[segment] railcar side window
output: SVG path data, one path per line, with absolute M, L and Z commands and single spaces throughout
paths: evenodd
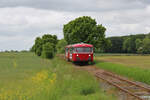
M 76 53 L 76 48 L 73 48 L 73 53 Z
M 93 52 L 93 48 L 91 48 L 91 52 Z
M 72 55 L 73 51 L 73 48 L 70 48 L 70 52 Z
M 68 52 L 68 48 L 67 47 L 65 51 L 66 51 L 67 54 Z

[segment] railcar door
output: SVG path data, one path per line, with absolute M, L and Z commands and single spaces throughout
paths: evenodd
M 68 48 L 66 48 L 65 51 L 65 56 L 68 60 Z
M 69 57 L 71 61 L 72 59 L 73 48 L 70 48 L 70 54 Z

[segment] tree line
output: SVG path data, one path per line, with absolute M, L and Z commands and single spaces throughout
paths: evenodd
M 145 54 L 149 54 L 150 52 L 150 33 L 148 34 L 139 34 L 135 35 L 123 36 L 115 37 L 111 37 L 107 38 L 111 41 L 111 48 L 105 50 L 107 51 L 104 52 L 109 53 L 132 53 Z

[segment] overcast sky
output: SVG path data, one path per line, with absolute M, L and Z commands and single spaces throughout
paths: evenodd
M 41 36 L 46 33 L 54 34 L 58 36 L 59 39 L 63 38 L 63 25 L 76 18 L 76 17 L 83 16 L 90 16 L 96 20 L 98 24 L 103 24 L 107 29 L 106 34 L 107 38 L 109 36 L 115 36 L 135 34 L 142 33 L 149 33 L 150 31 L 150 0 L 0 0 L 0 51 L 5 50 L 19 50 L 28 49 L 33 45 L 34 41 L 34 40 L 37 36 Z

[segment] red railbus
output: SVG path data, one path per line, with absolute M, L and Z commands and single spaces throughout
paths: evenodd
M 65 47 L 65 57 L 68 61 L 79 62 L 93 62 L 93 45 L 89 44 L 82 43 L 78 43 L 78 44 L 69 45 Z

